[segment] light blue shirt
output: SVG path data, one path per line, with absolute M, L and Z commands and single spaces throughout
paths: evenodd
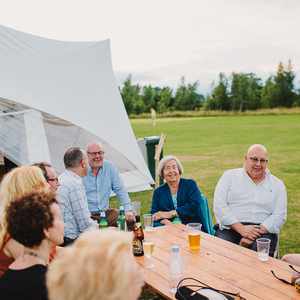
M 214 195 L 214 211 L 218 224 L 223 228 L 227 228 L 234 223 L 243 222 L 258 223 L 263 225 L 271 233 L 279 233 L 281 227 L 285 222 L 287 214 L 287 194 L 283 182 L 273 175 L 267 170 L 264 180 L 256 185 L 243 168 L 227 170 L 220 179 L 216 187 Z
M 65 170 L 59 177 L 60 185 L 57 192 L 59 204 L 63 216 L 64 222 L 64 236 L 73 239 L 77 238 L 79 235 L 93 225 L 93 221 L 90 217 L 90 213 L 88 208 L 85 191 L 84 187 L 82 183 L 82 178 L 73 172 L 69 170 Z
M 114 192 L 124 207 L 125 211 L 131 210 L 131 202 L 128 194 L 120 177 L 119 172 L 117 169 L 110 161 L 104 160 L 103 165 L 99 170 L 96 176 L 93 173 L 91 168 L 89 168 L 87 176 L 83 178 L 83 182 L 85 187 L 88 205 L 90 212 L 98 212 L 109 208 L 109 199 L 112 192 Z
M 172 198 L 175 210 L 176 208 L 177 210 L 177 192 L 176 194 L 172 194 Z

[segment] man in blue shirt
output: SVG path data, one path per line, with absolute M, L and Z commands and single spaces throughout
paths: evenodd
M 98 143 L 92 143 L 87 146 L 87 151 L 89 164 L 88 173 L 83 179 L 83 182 L 85 187 L 89 209 L 92 215 L 97 219 L 99 212 L 103 210 L 111 212 L 109 208 L 109 199 L 112 191 L 115 193 L 125 210 L 127 220 L 132 220 L 134 217 L 131 211 L 131 202 L 128 194 L 120 177 L 119 171 L 117 169 L 110 161 L 104 159 L 104 153 L 103 146 Z M 113 215 L 117 215 L 115 211 Z M 110 222 L 109 215 L 108 218 Z

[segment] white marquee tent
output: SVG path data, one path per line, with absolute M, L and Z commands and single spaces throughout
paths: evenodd
M 59 173 L 63 170 L 63 153 L 69 146 L 79 146 L 84 148 L 89 141 L 100 141 L 104 146 L 107 159 L 113 161 L 120 171 L 126 187 L 128 191 L 138 191 L 148 188 L 153 181 L 137 143 L 125 110 L 113 73 L 110 54 L 110 45 L 108 40 L 92 42 L 66 42 L 46 39 L 17 31 L 0 25 L 0 151 L 11 160 L 18 164 L 28 164 L 38 161 L 50 161 Z

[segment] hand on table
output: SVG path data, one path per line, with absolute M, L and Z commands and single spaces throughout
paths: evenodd
M 241 239 L 239 244 L 244 247 L 248 248 L 252 245 L 254 241 L 246 238 L 244 237 Z
M 171 221 L 167 219 L 164 219 L 159 222 L 164 225 L 169 225 L 173 223 Z
M 154 213 L 152 217 L 153 219 L 153 221 L 155 221 L 163 219 L 169 219 L 173 217 L 175 215 L 174 211 L 159 211 L 155 213 Z
M 127 221 L 135 221 L 135 216 L 133 212 L 131 211 L 126 211 L 125 213 L 125 217 Z

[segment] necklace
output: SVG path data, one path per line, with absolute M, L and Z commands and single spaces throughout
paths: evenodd
M 37 252 L 31 251 L 26 251 L 25 250 L 24 255 L 26 255 L 30 256 L 35 257 L 42 262 L 42 264 L 46 265 L 48 264 L 43 257 L 36 253 Z

